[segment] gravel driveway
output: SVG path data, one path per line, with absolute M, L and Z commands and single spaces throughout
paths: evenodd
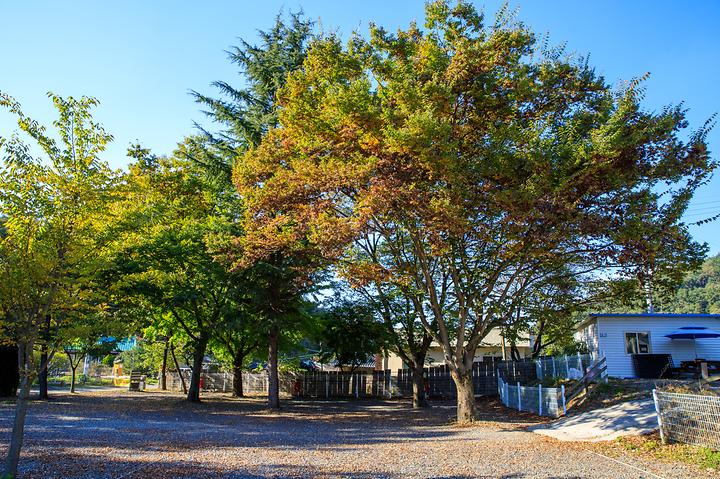
M 281 413 L 266 412 L 260 399 L 235 400 L 219 395 L 211 396 L 202 405 L 186 405 L 179 396 L 170 394 L 96 391 L 74 395 L 58 394 L 49 402 L 33 402 L 28 418 L 21 470 L 23 478 L 234 478 L 444 478 L 701 478 L 699 470 L 663 463 L 638 463 L 634 457 L 609 458 L 597 454 L 581 443 L 563 443 L 525 431 L 525 427 L 538 422 L 533 417 L 510 413 L 493 401 L 481 402 L 479 425 L 462 428 L 448 424 L 454 411 L 453 404 L 437 403 L 431 411 L 412 411 L 404 401 L 313 402 L 287 401 Z M 10 404 L 0 405 L 0 453 L 6 450 L 13 410 Z

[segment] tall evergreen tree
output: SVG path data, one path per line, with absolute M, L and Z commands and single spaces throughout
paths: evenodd
M 299 12 L 290 14 L 286 21 L 280 14 L 271 29 L 259 32 L 260 43 L 255 45 L 243 40 L 228 52 L 230 61 L 238 66 L 244 87 L 236 88 L 226 81 L 217 81 L 213 83 L 221 96 L 215 97 L 193 92 L 196 101 L 203 106 L 208 117 L 220 127 L 216 132 L 197 125 L 205 135 L 206 146 L 203 154 L 189 157 L 233 191 L 232 172 L 237 160 L 249 149 L 259 144 L 265 134 L 279 123 L 275 96 L 285 83 L 288 74 L 300 68 L 305 58 L 307 45 L 312 37 L 313 24 Z M 291 253 L 282 251 L 246 267 L 255 269 L 252 273 L 266 289 L 259 313 L 264 317 L 263 328 L 267 338 L 269 366 L 269 408 L 279 408 L 278 347 L 283 329 L 295 327 L 304 316 L 301 298 L 308 283 L 300 281 L 295 269 L 304 259 Z

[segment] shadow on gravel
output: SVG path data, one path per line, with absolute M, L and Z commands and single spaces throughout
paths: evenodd
M 455 413 L 454 403 L 434 401 L 434 407 L 422 410 L 411 410 L 408 401 L 301 401 L 287 400 L 280 411 L 268 411 L 262 398 L 236 399 L 211 394 L 202 404 L 188 404 L 178 394 L 114 392 L 110 394 L 56 394 L 51 402 L 34 401 L 29 411 L 26 429 L 26 447 L 21 463 L 22 477 L 97 479 L 128 478 L 257 478 L 264 477 L 307 478 L 315 476 L 345 478 L 402 478 L 403 474 L 395 474 L 337 470 L 327 464 L 321 471 L 316 471 L 311 462 L 302 467 L 283 464 L 259 464 L 255 467 L 238 470 L 231 469 L 216 458 L 248 453 L 257 447 L 280 455 L 300 451 L 308 455 L 321 451 L 337 454 L 356 454 L 359 447 L 379 444 L 389 448 L 405 442 L 426 443 L 430 449 L 435 442 L 451 439 L 465 432 L 465 428 L 447 427 Z M 503 433 L 502 424 L 527 424 L 531 416 L 510 413 L 497 401 L 488 400 L 478 403 L 478 420 L 497 423 L 496 429 Z M 5 447 L 13 411 L 11 406 L 0 407 L 0 453 Z M 434 479 L 466 479 L 466 476 L 450 475 Z M 521 473 L 501 476 L 508 479 L 526 477 Z M 252 456 L 246 456 L 247 461 L 252 465 Z M 372 455 L 368 460 L 372 468 Z

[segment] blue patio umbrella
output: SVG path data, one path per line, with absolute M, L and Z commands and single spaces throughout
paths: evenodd
M 695 355 L 697 358 L 696 339 L 715 338 L 720 338 L 720 332 L 714 330 L 706 327 L 696 326 L 689 326 L 685 327 L 682 327 L 664 336 L 673 339 L 689 339 L 693 340 L 695 351 Z

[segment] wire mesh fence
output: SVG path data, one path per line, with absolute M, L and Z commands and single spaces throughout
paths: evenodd
M 566 413 L 565 404 L 564 387 L 556 388 L 550 388 L 542 387 L 541 383 L 536 386 L 521 386 L 519 382 L 512 386 L 501 378 L 498 378 L 498 393 L 503 404 L 508 407 L 521 411 L 531 412 L 540 415 L 552 417 L 560 417 Z
M 598 359 L 590 354 L 581 354 L 569 356 L 547 357 L 535 360 L 536 373 L 538 379 L 542 379 L 550 377 L 554 378 L 577 379 L 583 376 L 587 368 L 593 364 Z
M 720 451 L 720 397 L 691 394 L 672 393 L 654 390 L 653 393 L 660 431 L 663 441 L 678 442 L 707 447 Z

